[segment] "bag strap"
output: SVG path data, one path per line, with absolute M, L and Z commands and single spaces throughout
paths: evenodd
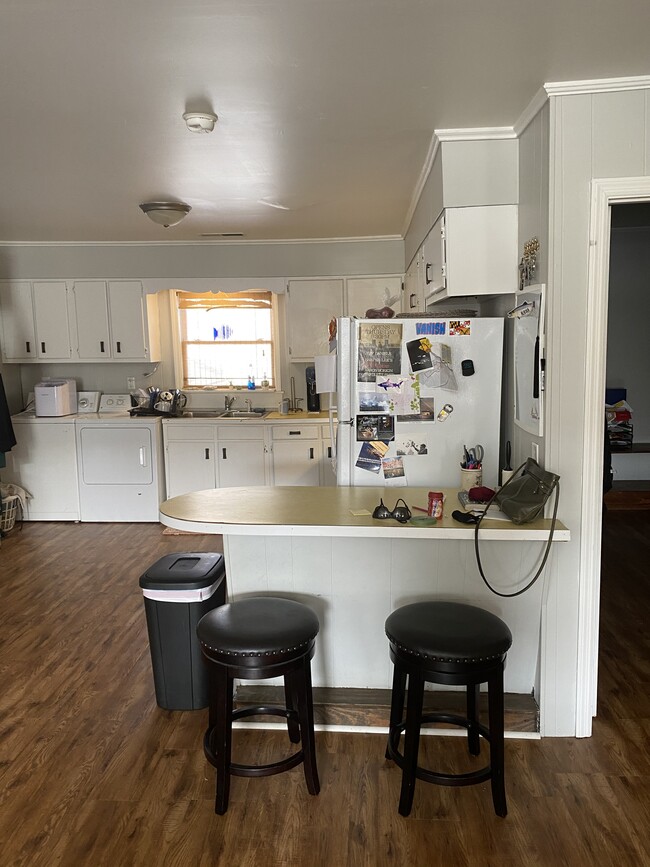
M 482 579 L 491 592 L 501 597 L 508 598 L 515 597 L 522 594 L 530 588 L 537 580 L 541 574 L 546 564 L 550 551 L 556 525 L 559 496 L 559 481 L 555 482 L 555 497 L 554 506 L 548 540 L 547 540 L 542 561 L 537 571 L 528 584 L 519 590 L 513 593 L 504 593 L 497 590 L 491 585 L 484 573 L 480 557 L 479 546 L 479 528 L 489 509 L 496 496 L 496 492 L 487 505 L 485 510 L 480 516 L 475 526 L 474 541 L 476 559 L 479 572 Z M 500 488 L 501 492 L 512 481 L 523 468 L 526 462 L 523 463 L 515 472 L 511 478 Z

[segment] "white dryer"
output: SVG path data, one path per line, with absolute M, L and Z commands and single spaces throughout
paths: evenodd
M 130 417 L 130 399 L 129 395 L 102 395 L 98 413 L 78 417 L 75 422 L 81 520 L 89 522 L 159 522 L 159 504 L 165 499 L 161 418 L 157 417 Z

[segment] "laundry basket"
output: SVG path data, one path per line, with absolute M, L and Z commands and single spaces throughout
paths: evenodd
M 0 520 L 0 532 L 5 533 L 14 528 L 20 506 L 20 497 L 13 495 L 1 499 Z

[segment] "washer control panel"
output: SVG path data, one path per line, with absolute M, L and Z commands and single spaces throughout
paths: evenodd
M 99 405 L 99 412 L 128 412 L 131 407 L 131 399 L 130 394 L 102 394 Z

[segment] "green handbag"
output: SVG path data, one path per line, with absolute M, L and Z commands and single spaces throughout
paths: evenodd
M 497 595 L 504 597 L 518 596 L 533 585 L 543 570 L 549 554 L 556 523 L 559 497 L 559 476 L 543 469 L 534 459 L 528 458 L 515 472 L 511 478 L 494 494 L 476 523 L 474 539 L 477 564 L 481 577 L 490 590 Z M 551 526 L 542 561 L 536 573 L 527 585 L 514 593 L 501 593 L 493 588 L 484 574 L 479 551 L 479 529 L 484 518 L 488 516 L 490 506 L 495 505 L 516 524 L 523 524 L 531 522 L 543 516 L 544 507 L 555 490 L 555 498 Z

